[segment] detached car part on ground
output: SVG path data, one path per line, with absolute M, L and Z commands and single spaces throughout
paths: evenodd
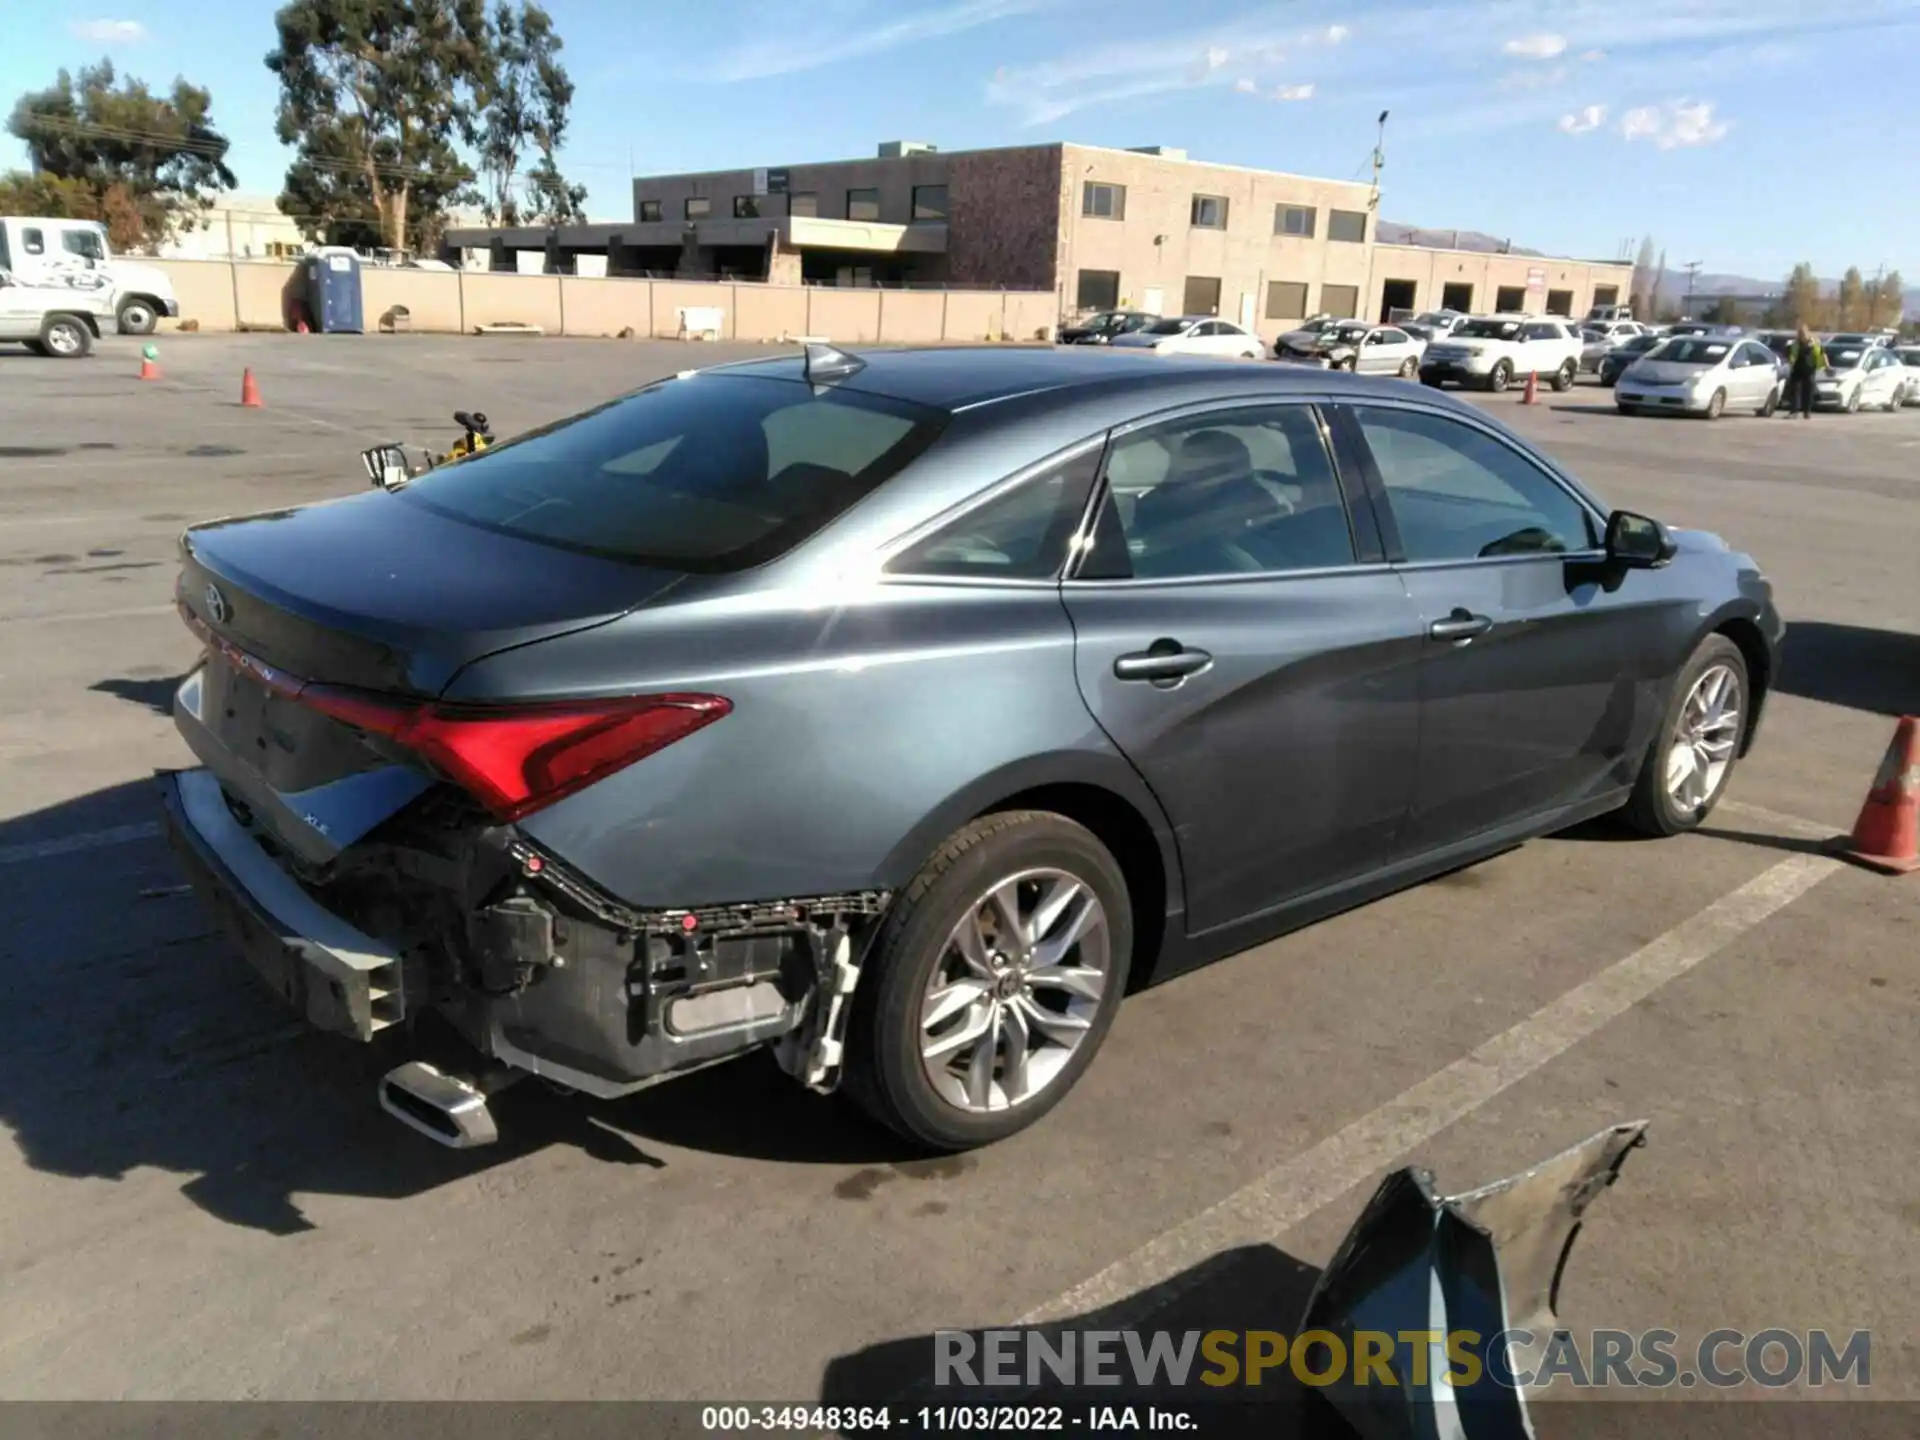
M 604 1098 L 764 1045 L 811 1088 L 839 1089 L 921 1144 L 958 1149 L 1010 1135 L 1049 1110 L 1093 1060 L 1125 991 L 1588 817 L 1619 810 L 1644 833 L 1673 834 L 1701 823 L 1752 740 L 1783 628 L 1765 578 L 1717 539 L 1605 508 L 1557 464 L 1473 406 L 1393 380 L 1179 358 L 1150 362 L 1103 348 L 889 351 L 861 359 L 813 346 L 806 355 L 692 371 L 393 487 L 299 510 L 199 524 L 183 535 L 179 607 L 208 652 L 174 700 L 177 725 L 204 767 L 164 779 L 170 832 L 192 878 L 272 986 L 317 1025 L 398 1052 L 382 1096 L 390 1111 L 449 1145 L 490 1140 L 489 1090 L 525 1073 Z M 435 1013 L 472 1047 L 465 1068 L 419 1065 L 414 1023 Z

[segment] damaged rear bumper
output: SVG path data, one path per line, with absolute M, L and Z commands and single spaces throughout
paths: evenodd
M 487 1058 L 598 1098 L 616 1098 L 678 1073 L 777 1042 L 782 1066 L 817 1090 L 836 1084 L 845 1003 L 864 936 L 887 902 L 884 892 L 787 900 L 767 904 L 647 911 L 625 908 L 506 827 L 463 836 L 456 856 L 370 859 L 343 884 L 303 883 L 231 806 L 217 776 L 204 769 L 161 777 L 167 834 L 194 887 L 265 982 L 318 1028 L 364 1041 L 434 1010 Z M 376 912 L 348 898 L 370 869 L 395 883 L 398 908 L 434 919 L 410 926 L 406 940 L 392 941 L 394 904 Z

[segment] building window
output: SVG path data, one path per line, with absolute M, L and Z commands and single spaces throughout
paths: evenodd
M 1506 286 L 1497 288 L 1495 309 L 1497 313 L 1517 313 L 1525 310 L 1525 287 Z
M 761 213 L 759 198 L 749 195 L 740 195 L 733 198 L 733 216 L 737 219 L 746 219 L 759 218 Z
M 1321 290 L 1321 310 L 1328 315 L 1338 318 L 1355 318 L 1358 312 L 1359 287 L 1351 285 L 1323 284 Z
M 1111 310 L 1118 306 L 1120 275 L 1116 271 L 1079 270 L 1077 280 L 1077 306 L 1083 310 Z
M 1547 295 L 1546 304 L 1546 313 L 1571 318 L 1573 302 L 1573 292 L 1569 290 L 1550 290 Z
M 1300 319 L 1306 316 L 1308 286 L 1302 282 L 1270 281 L 1267 288 L 1266 319 Z
M 1332 209 L 1329 213 L 1328 240 L 1333 241 L 1364 244 L 1366 238 L 1367 216 L 1365 212 L 1360 212 Z
M 1087 217 L 1120 220 L 1125 218 L 1126 188 L 1121 185 L 1089 181 L 1084 184 L 1082 215 Z
M 948 217 L 948 186 L 942 185 L 916 185 L 912 190 L 912 221 L 919 223 L 930 222 L 944 223 Z
M 880 219 L 879 192 L 877 188 L 857 188 L 846 191 L 846 203 L 845 218 L 849 220 L 876 221 Z
M 818 218 L 818 197 L 816 192 L 791 192 L 788 198 L 788 212 L 790 217 Z
M 1183 315 L 1217 315 L 1222 282 L 1219 277 L 1189 276 L 1185 279 Z
M 1313 238 L 1315 234 L 1317 214 L 1316 208 L 1281 204 L 1275 207 L 1274 234 L 1303 238 Z
M 1619 295 L 1619 290 L 1617 286 L 1596 286 L 1593 295 L 1593 303 L 1595 307 L 1614 305 L 1618 303 Z
M 1196 194 L 1192 197 L 1190 209 L 1190 223 L 1194 228 L 1227 229 L 1228 201 L 1226 197 Z
M 1462 281 L 1443 284 L 1441 308 L 1464 314 L 1471 314 L 1473 306 L 1473 285 Z
M 650 223 L 662 221 L 662 203 L 658 198 L 638 201 L 638 222 L 643 223 Z
M 684 217 L 688 220 L 694 220 L 708 218 L 711 213 L 711 199 L 703 197 L 692 197 L 685 200 L 684 205 Z

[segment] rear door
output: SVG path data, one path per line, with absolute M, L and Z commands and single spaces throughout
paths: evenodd
M 1192 934 L 1214 930 L 1377 867 L 1389 855 L 1411 797 L 1416 746 L 1417 674 L 1423 643 L 1404 583 L 1385 563 L 1369 505 L 1350 512 L 1348 492 L 1334 469 L 1321 415 L 1311 404 L 1267 402 L 1195 408 L 1116 432 L 1109 447 L 1092 535 L 1062 593 L 1076 631 L 1076 676 L 1093 715 L 1153 789 L 1174 825 L 1180 847 Z
M 1426 851 L 1577 803 L 1629 782 L 1637 757 L 1626 753 L 1642 695 L 1634 680 L 1639 609 L 1646 591 L 1632 572 L 1610 593 L 1598 580 L 1603 520 L 1534 457 L 1474 420 L 1414 405 L 1379 401 L 1339 413 L 1341 433 L 1361 448 L 1356 467 L 1366 472 L 1380 504 L 1383 543 L 1414 603 L 1424 637 L 1418 776 L 1405 839 L 1408 850 Z

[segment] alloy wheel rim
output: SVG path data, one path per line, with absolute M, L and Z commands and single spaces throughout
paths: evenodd
M 1667 794 L 1677 809 L 1688 815 L 1702 813 L 1717 795 L 1733 762 L 1741 731 L 1742 682 L 1730 664 L 1715 664 L 1702 673 L 1690 689 L 1676 721 L 1667 751 L 1665 774 Z
M 919 1034 L 923 1072 L 943 1102 L 970 1113 L 990 1114 L 1028 1103 L 1055 1086 L 1091 1031 L 1110 978 L 1111 942 L 1105 909 L 1087 882 L 1063 870 L 1039 867 L 1000 880 L 973 902 L 947 937 L 923 993 Z

